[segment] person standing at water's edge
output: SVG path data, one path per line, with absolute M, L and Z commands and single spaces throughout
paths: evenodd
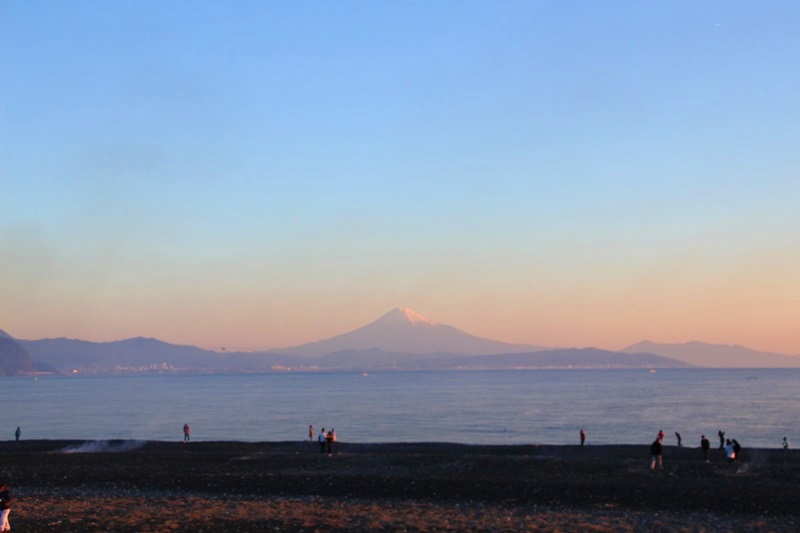
M 318 436 L 318 440 L 320 447 L 320 453 L 325 453 L 326 445 L 326 441 L 325 428 L 323 427 Z
M 583 428 L 581 428 L 580 431 L 579 436 L 580 434 L 580 446 L 583 447 L 585 443 L 586 438 L 586 434 Z
M 660 435 L 652 444 L 650 450 L 651 458 L 651 462 L 650 467 L 653 472 L 656 468 L 658 464 L 658 468 L 663 470 L 663 464 L 662 457 L 663 451 L 662 442 L 662 438 Z
M 719 429 L 718 433 L 720 444 L 719 449 L 721 450 L 725 449 L 725 432 Z
M 332 454 L 332 451 L 334 439 L 334 434 L 332 430 L 327 433 L 325 439 L 327 454 L 330 455 Z
M 682 447 L 682 438 L 679 432 L 675 432 L 675 435 L 677 439 L 677 445 L 678 447 Z
M 315 432 L 313 424 L 309 426 L 309 441 L 313 443 Z
M 0 532 L 5 532 L 11 530 L 8 519 L 11 507 L 12 498 L 8 489 L 7 485 L 0 485 Z
M 710 462 L 709 456 L 710 452 L 710 441 L 703 434 L 701 437 L 701 448 L 703 452 L 704 458 L 706 463 Z
M 190 440 L 190 435 L 191 429 L 189 425 L 188 424 L 184 424 L 183 429 L 184 437 L 183 442 L 187 444 Z
M 790 445 L 787 437 L 785 436 L 783 439 L 782 444 L 782 448 L 785 449 L 789 449 L 790 447 Z
M 19 427 L 17 427 L 15 433 L 15 440 L 18 441 L 20 440 L 21 432 L 21 428 Z

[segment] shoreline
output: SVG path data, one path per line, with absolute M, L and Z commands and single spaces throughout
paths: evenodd
M 182 443 L 175 441 L 132 441 L 26 440 L 0 442 L 0 481 L 8 484 L 16 500 L 10 519 L 13 531 L 185 531 L 331 530 L 492 531 L 527 529 L 571 531 L 723 530 L 796 531 L 800 525 L 796 494 L 800 481 L 800 450 L 745 449 L 741 464 L 725 463 L 722 450 L 712 450 L 712 463 L 706 465 L 698 448 L 665 446 L 663 471 L 649 471 L 649 445 L 476 445 L 449 443 L 335 443 L 333 456 L 320 453 L 317 443 L 212 441 Z

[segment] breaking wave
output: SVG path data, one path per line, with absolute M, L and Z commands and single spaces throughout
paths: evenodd
M 59 451 L 59 453 L 71 454 L 74 453 L 120 453 L 132 451 L 142 447 L 147 443 L 147 441 L 137 440 L 132 440 L 112 441 L 105 440 L 101 441 L 88 441 L 81 444 L 67 447 Z

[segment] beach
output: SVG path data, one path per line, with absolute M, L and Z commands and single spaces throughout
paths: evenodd
M 396 444 L 335 443 L 333 455 L 321 454 L 316 442 L 241 442 L 87 441 L 25 440 L 18 442 L 0 442 L 0 482 L 8 484 L 15 499 L 10 518 L 12 531 L 140 532 L 285 531 L 517 531 L 797 531 L 800 526 L 800 506 L 796 505 L 800 482 L 800 451 L 773 449 L 745 449 L 740 463 L 726 463 L 721 450 L 712 450 L 711 463 L 706 465 L 698 448 L 664 446 L 664 471 L 649 471 L 649 444 L 595 446 L 467 445 L 440 443 Z

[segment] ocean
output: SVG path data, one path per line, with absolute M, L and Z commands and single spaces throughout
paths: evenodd
M 160 374 L 148 375 L 0 377 L 0 440 L 13 439 L 16 427 L 21 426 L 22 439 L 139 440 L 181 440 L 184 422 L 192 426 L 192 440 L 291 441 L 307 439 L 309 423 L 317 430 L 335 428 L 340 441 L 366 443 L 389 442 L 452 442 L 470 444 L 576 444 L 581 427 L 587 432 L 587 444 L 649 444 L 660 429 L 667 433 L 666 444 L 676 445 L 675 431 L 681 433 L 684 446 L 698 446 L 701 433 L 717 444 L 718 429 L 747 446 L 777 448 L 785 435 L 800 446 L 800 369 L 659 369 L 656 373 L 645 370 L 546 370 L 346 373 L 289 373 L 190 375 Z

